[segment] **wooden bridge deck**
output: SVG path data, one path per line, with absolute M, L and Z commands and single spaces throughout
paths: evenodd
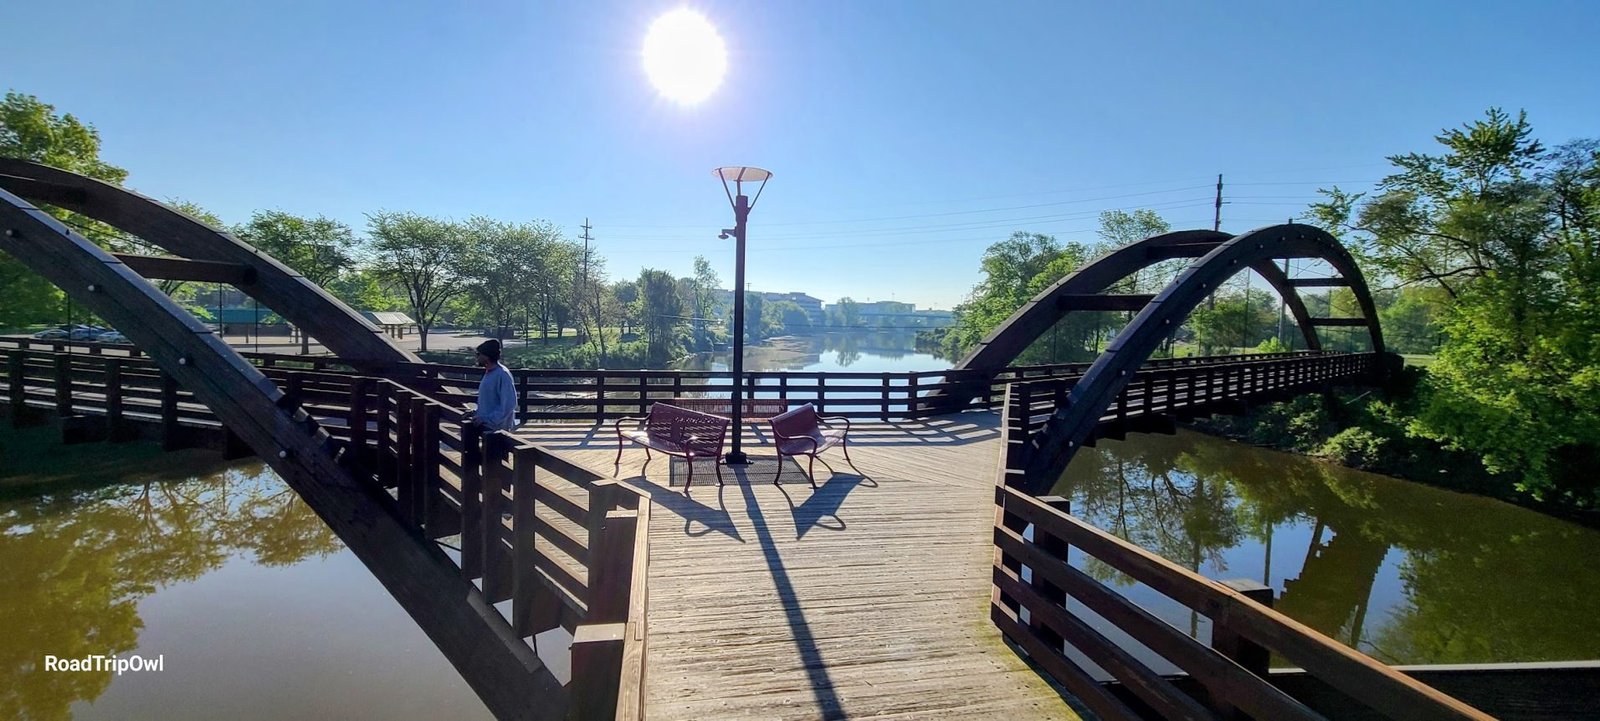
M 957 718 L 1078 719 L 1061 694 L 1006 647 L 988 616 L 993 558 L 994 478 L 999 448 L 998 414 L 979 412 L 926 421 L 855 423 L 850 454 L 867 479 L 853 474 L 836 451 L 823 455 L 839 473 L 817 464 L 819 490 L 812 491 L 795 462 L 786 460 L 782 486 L 770 483 L 776 465 L 766 440 L 753 425 L 745 436 L 754 462 L 747 471 L 723 470 L 728 484 L 719 489 L 710 463 L 698 464 L 691 494 L 682 493 L 681 468 L 658 454 L 646 468 L 642 448 L 625 450 L 619 475 L 651 489 L 656 510 L 650 523 L 649 640 L 646 703 L 651 719 L 762 718 Z M 592 467 L 609 469 L 615 456 L 615 436 L 609 424 L 525 426 L 521 435 Z

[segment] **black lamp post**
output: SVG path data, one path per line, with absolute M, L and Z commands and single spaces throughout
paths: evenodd
M 746 234 L 748 216 L 771 174 L 768 170 L 745 166 L 731 166 L 714 169 L 713 174 L 721 180 L 735 215 L 736 222 L 734 229 L 724 229 L 719 237 L 726 240 L 731 234 L 736 240 L 736 261 L 734 290 L 732 372 L 733 380 L 731 421 L 733 429 L 732 450 L 724 457 L 728 465 L 743 465 L 749 462 L 741 448 L 742 432 L 744 309 L 744 278 Z M 759 183 L 754 199 L 748 198 L 741 187 L 744 182 Z M 731 180 L 733 187 L 728 187 Z

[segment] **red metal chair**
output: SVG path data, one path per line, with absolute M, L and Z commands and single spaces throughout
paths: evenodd
M 774 479 L 774 485 L 780 483 L 783 456 L 808 455 L 807 475 L 812 487 L 816 488 L 814 473 L 814 463 L 818 454 L 837 445 L 842 449 L 846 461 L 859 476 L 866 477 L 853 463 L 848 454 L 848 435 L 850 420 L 841 416 L 818 416 L 814 406 L 809 403 L 769 419 L 778 455 L 778 469 Z M 844 428 L 828 427 L 835 421 L 843 421 Z

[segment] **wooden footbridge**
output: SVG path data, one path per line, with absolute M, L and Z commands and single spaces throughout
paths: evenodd
M 123 189 L 30 163 L 0 160 L 0 246 L 125 333 L 139 350 L 8 340 L 3 406 L 16 424 L 58 417 L 68 440 L 125 439 L 149 433 L 170 447 L 209 441 L 234 454 L 258 454 L 319 514 L 407 610 L 496 715 L 503 718 L 1074 718 L 1081 712 L 1105 718 L 1488 718 L 1471 707 L 1272 611 L 1258 589 L 1237 590 L 1202 578 L 1083 523 L 1047 493 L 1074 449 L 1106 435 L 1171 429 L 1175 421 L 1344 383 L 1374 384 L 1389 368 L 1368 301 L 1365 319 L 1303 319 L 1302 326 L 1361 323 L 1371 329 L 1374 351 L 1149 361 L 1156 344 L 1205 292 L 1235 272 L 1285 256 L 1325 258 L 1365 300 L 1358 272 L 1331 238 L 1300 225 L 1245 233 L 1162 235 L 1113 254 L 1041 294 L 958 368 L 927 374 L 757 374 L 749 390 L 863 419 L 851 436 L 861 475 L 836 475 L 821 487 L 750 482 L 782 470 L 761 458 L 762 430 L 745 428 L 758 461 L 725 487 L 675 491 L 679 466 L 608 465 L 616 446 L 602 420 L 640 411 L 654 401 L 732 391 L 727 374 L 659 371 L 517 371 L 523 431 L 481 434 L 460 422 L 476 370 L 420 363 L 319 288 L 227 235 Z M 308 331 L 337 355 L 326 359 L 245 354 L 228 347 L 151 284 L 152 277 L 231 282 Z M 1094 364 L 1009 368 L 995 359 L 1076 309 L 1140 304 L 1137 316 Z M 1069 547 L 1094 556 L 1212 619 L 1217 630 L 1208 646 L 1179 632 L 1066 563 Z M 29 202 L 47 203 L 120 228 L 168 251 L 170 256 L 117 256 L 100 249 Z M 1121 270 L 1176 256 L 1196 259 L 1173 286 L 1153 297 L 1105 296 Z M 1078 612 L 1084 607 L 1189 674 L 1185 680 L 1162 677 Z M 527 639 L 558 627 L 571 633 L 571 682 L 563 687 Z M 1269 650 L 1301 668 L 1319 691 L 1305 691 L 1266 669 Z

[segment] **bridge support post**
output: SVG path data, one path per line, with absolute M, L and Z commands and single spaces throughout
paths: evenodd
M 8 391 L 11 422 L 12 427 L 18 429 L 39 424 L 38 414 L 33 414 L 26 404 L 26 361 L 24 351 L 20 350 L 8 351 Z
M 1037 548 L 1064 563 L 1068 561 L 1069 545 L 1064 539 L 1042 529 L 1036 525 L 1032 525 L 1033 533 L 1033 543 Z M 1065 610 L 1067 599 L 1066 591 L 1051 583 L 1036 571 L 1032 576 L 1031 585 L 1045 600 Z M 1057 651 L 1065 652 L 1065 641 L 1059 633 L 1043 622 L 1040 616 L 1033 614 L 1030 618 L 1030 625 L 1044 642 Z M 1063 513 L 1070 513 L 1070 501 L 1060 496 L 1039 496 L 1039 501 Z
M 1220 654 L 1230 659 L 1255 676 L 1266 679 L 1269 669 L 1270 651 L 1242 636 L 1228 621 L 1227 617 L 1213 618 L 1211 646 Z M 1219 581 L 1224 586 L 1238 592 L 1250 600 L 1268 608 L 1273 607 L 1274 593 L 1271 588 L 1255 581 L 1244 579 Z M 1210 705 L 1222 719 L 1248 719 L 1229 703 L 1213 699 Z

